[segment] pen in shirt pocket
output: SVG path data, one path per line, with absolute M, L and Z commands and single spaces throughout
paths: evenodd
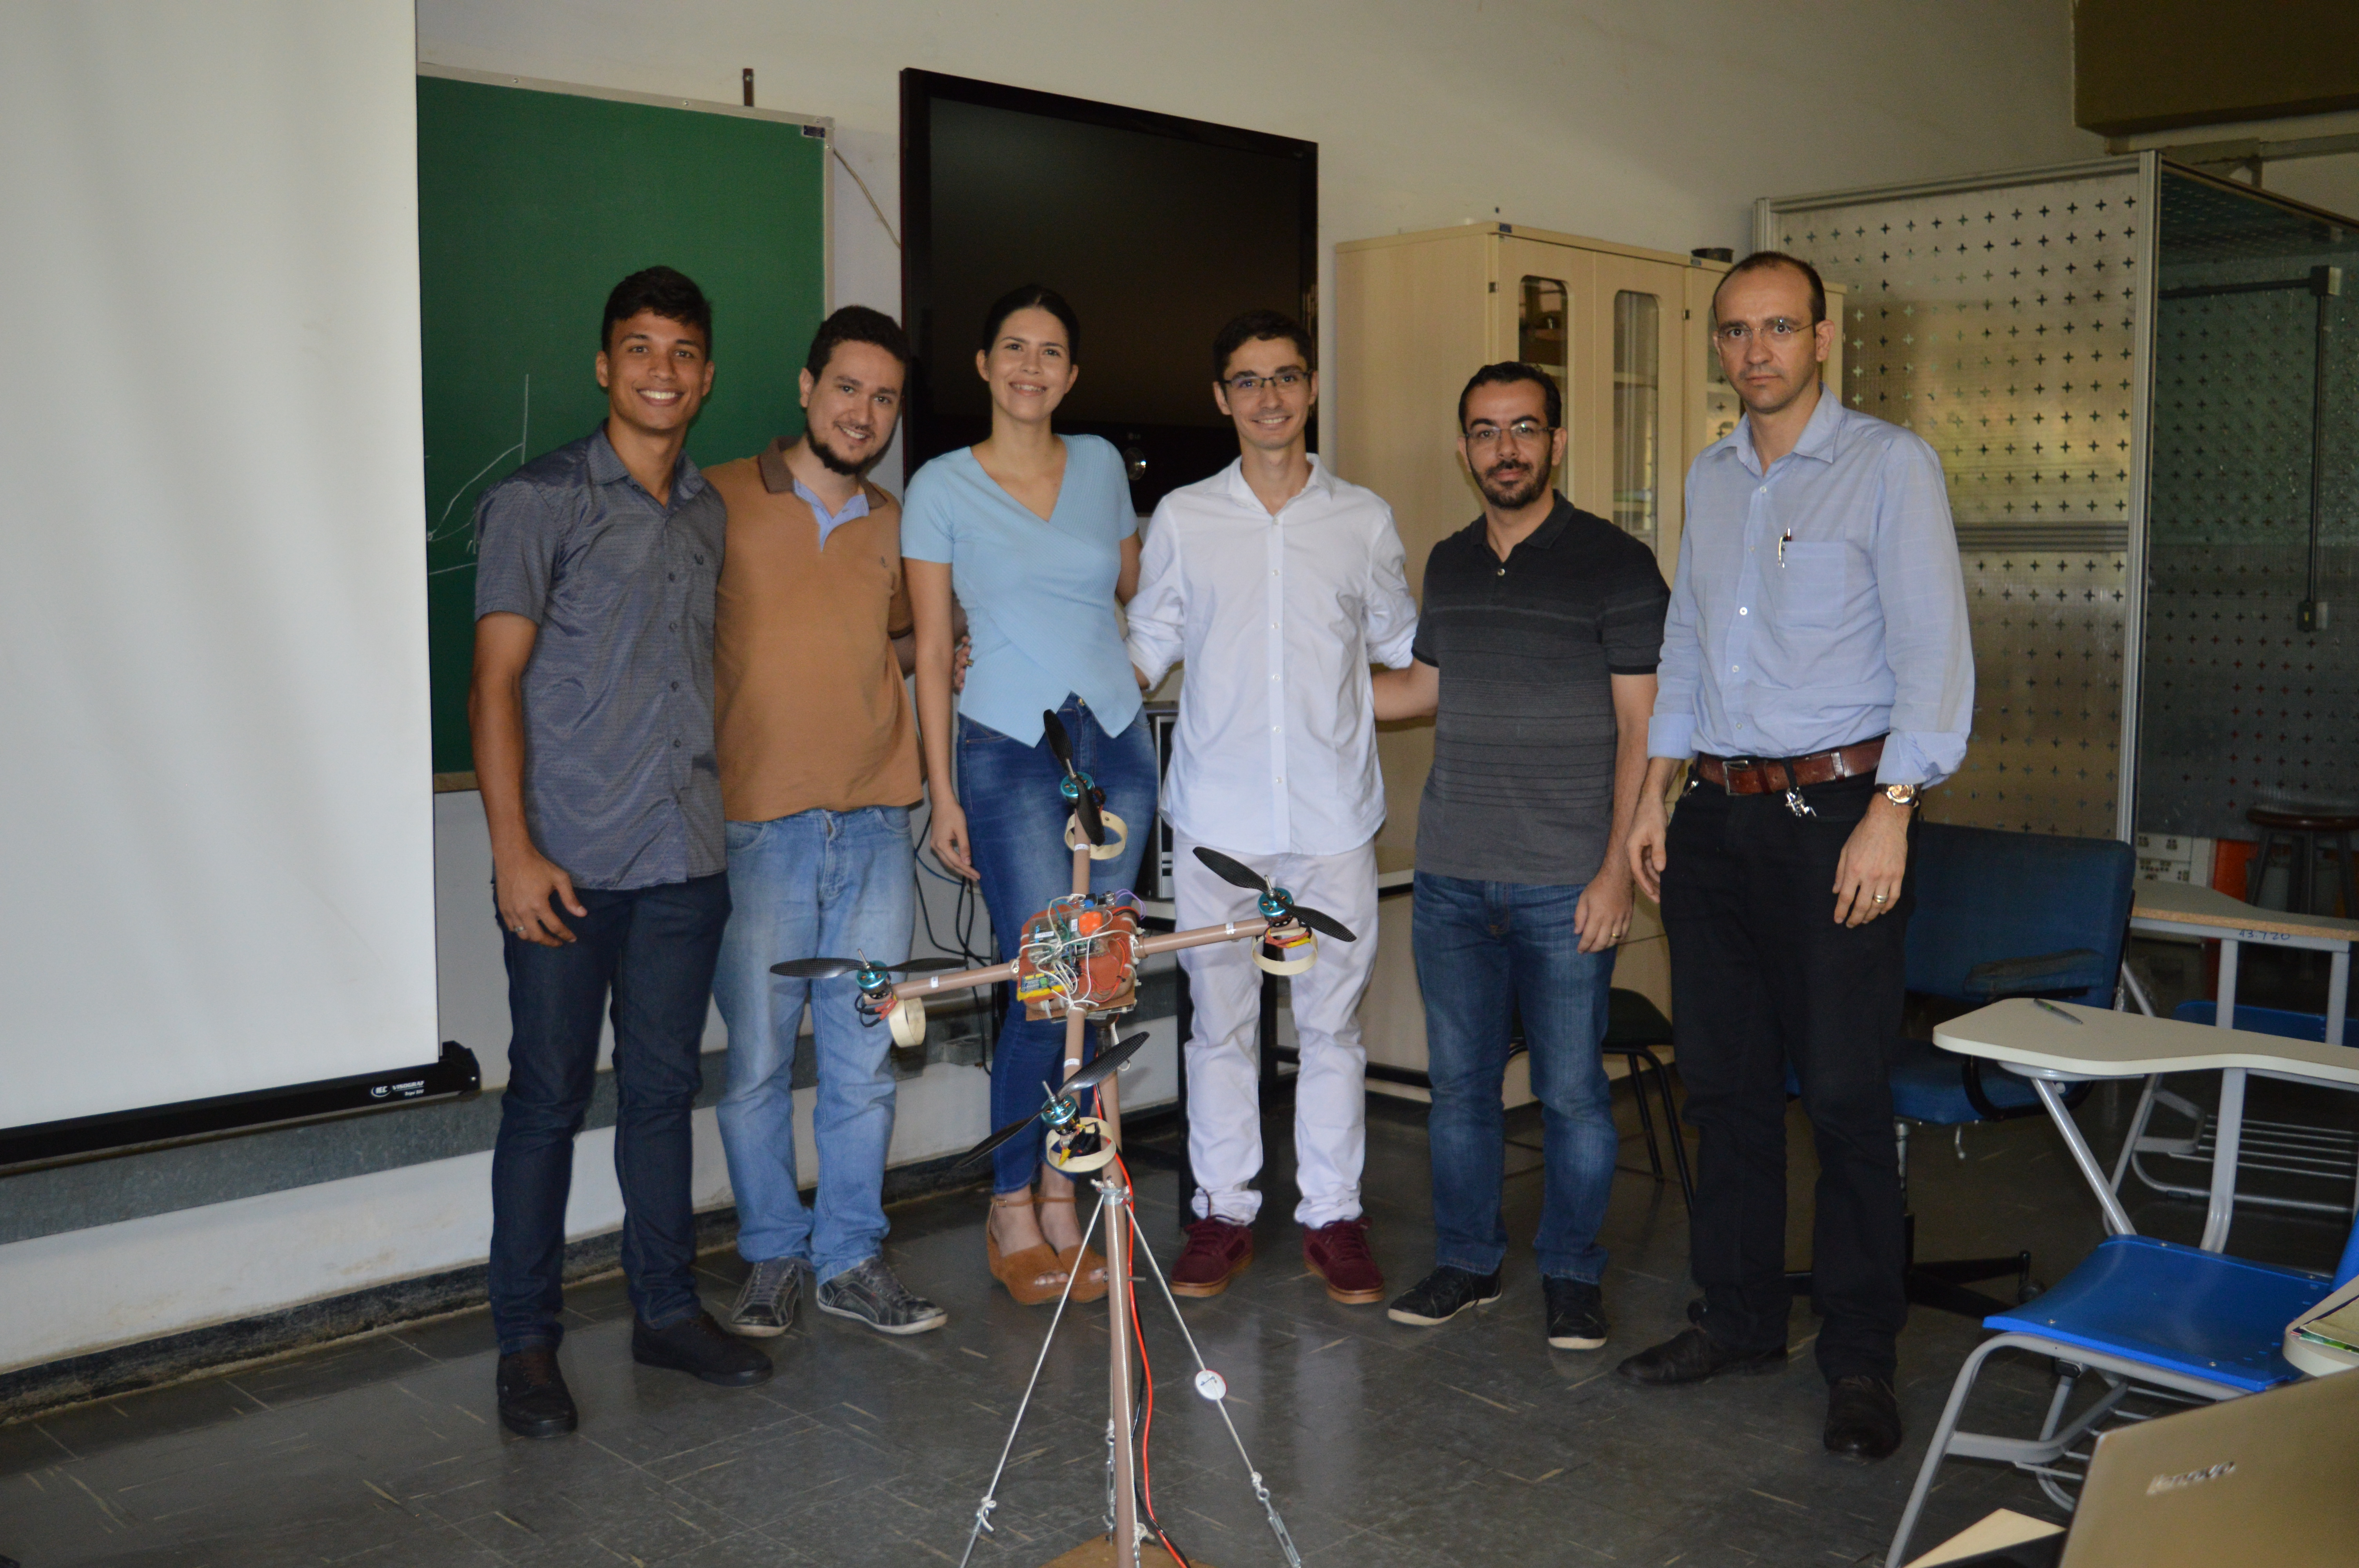
M 1786 547 L 1792 543 L 1794 538 L 1793 533 L 1789 525 L 1783 533 L 1778 542 L 1777 554 L 1777 563 L 1781 569 L 1786 566 Z

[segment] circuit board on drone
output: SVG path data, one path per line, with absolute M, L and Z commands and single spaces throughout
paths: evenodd
M 1060 899 L 1027 923 L 1017 955 L 1016 994 L 1030 1020 L 1058 1020 L 1072 1010 L 1097 1015 L 1128 1011 L 1136 1005 L 1136 942 L 1141 929 L 1136 898 L 1125 892 L 1098 897 L 1074 896 Z

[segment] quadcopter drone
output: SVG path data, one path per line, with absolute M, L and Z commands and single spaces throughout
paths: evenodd
M 772 965 L 773 973 L 810 980 L 854 975 L 863 1024 L 889 1026 L 897 1044 L 914 1047 L 925 1036 L 925 997 L 1012 980 L 1029 1018 L 1105 1017 L 1135 1008 L 1137 962 L 1153 954 L 1223 941 L 1254 940 L 1256 965 L 1274 975 L 1301 974 L 1315 962 L 1317 934 L 1352 942 L 1356 935 L 1330 914 L 1295 903 L 1291 892 L 1216 850 L 1197 846 L 1195 857 L 1223 880 L 1256 894 L 1257 918 L 1157 935 L 1143 933 L 1140 902 L 1129 890 L 1089 892 L 1087 861 L 1119 855 L 1128 828 L 1118 816 L 1103 808 L 1103 791 L 1074 765 L 1069 737 L 1054 711 L 1042 714 L 1047 742 L 1066 771 L 1059 790 L 1072 810 L 1064 837 L 1075 854 L 1074 891 L 1030 916 L 1017 937 L 1015 958 L 995 965 L 957 971 L 954 959 L 928 958 L 887 965 L 859 958 L 818 957 Z M 896 981 L 895 974 L 926 977 Z

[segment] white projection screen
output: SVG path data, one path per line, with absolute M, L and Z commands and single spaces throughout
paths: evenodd
M 0 395 L 0 1130 L 431 1063 L 437 1042 L 419 384 L 413 15 L 410 0 L 13 0 L 0 5 L 0 304 L 16 323 Z

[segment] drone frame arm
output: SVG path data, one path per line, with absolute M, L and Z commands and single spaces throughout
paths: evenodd
M 1270 922 L 1257 917 L 1190 930 L 1140 937 L 1136 949 L 1141 957 L 1226 941 L 1256 939 L 1268 930 Z M 984 968 L 925 976 L 894 984 L 892 993 L 896 998 L 926 997 L 950 990 L 973 989 L 1013 979 L 1016 976 L 1017 963 L 1011 961 Z

